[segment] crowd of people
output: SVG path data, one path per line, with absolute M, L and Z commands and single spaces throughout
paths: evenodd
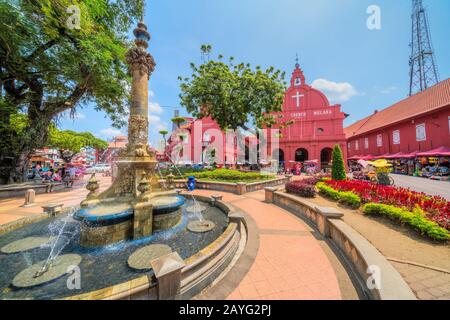
M 79 173 L 78 168 L 72 165 L 67 165 L 62 167 L 56 168 L 52 166 L 43 168 L 40 164 L 36 164 L 31 168 L 31 173 L 28 177 L 29 180 L 42 180 L 42 182 L 48 184 L 52 186 L 53 183 L 57 183 L 61 182 L 65 183 L 66 187 L 71 188 L 78 177 Z M 47 192 L 51 192 L 53 187 L 49 187 Z

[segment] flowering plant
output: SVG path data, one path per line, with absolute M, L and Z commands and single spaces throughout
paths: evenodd
M 410 190 L 410 189 L 392 186 L 386 186 L 366 181 L 354 180 L 348 180 L 338 181 L 333 180 L 324 182 L 329 186 L 339 191 L 349 191 L 358 195 L 361 199 L 363 203 L 376 203 L 395 206 L 395 207 L 404 208 L 412 212 L 417 206 L 425 212 L 427 218 L 437 223 L 448 230 L 450 230 L 450 202 L 443 198 L 438 196 L 432 196 Z

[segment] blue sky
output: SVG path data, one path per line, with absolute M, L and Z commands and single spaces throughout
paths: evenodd
M 307 83 L 322 87 L 332 103 L 342 103 L 342 110 L 351 115 L 344 124 L 348 125 L 370 114 L 376 109 L 380 110 L 406 97 L 409 89 L 408 60 L 410 54 L 409 45 L 411 34 L 411 0 L 225 0 L 164 0 L 148 1 L 145 20 L 152 37 L 149 49 L 158 64 L 149 84 L 150 97 L 150 143 L 155 144 L 160 138 L 157 131 L 165 127 L 170 128 L 174 110 L 179 109 L 182 115 L 188 115 L 179 105 L 179 83 L 176 77 L 189 75 L 189 62 L 200 63 L 200 45 L 211 44 L 215 55 L 234 56 L 237 61 L 248 62 L 252 65 L 273 66 L 284 71 L 288 81 L 295 64 L 295 54 L 299 54 L 300 64 L 305 74 Z M 450 0 L 423 0 L 428 13 L 433 42 L 441 80 L 450 78 Z M 80 110 L 76 120 L 64 119 L 60 128 L 81 131 L 89 131 L 105 139 L 119 133 L 102 113 L 85 108 Z M 369 30 L 365 24 L 369 15 L 365 12 L 370 5 L 378 5 L 381 10 L 381 30 Z

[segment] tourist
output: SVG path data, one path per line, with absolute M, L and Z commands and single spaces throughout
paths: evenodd
M 71 166 L 68 170 L 69 175 L 72 180 L 75 180 L 76 176 L 76 172 L 77 172 L 76 168 L 73 166 Z

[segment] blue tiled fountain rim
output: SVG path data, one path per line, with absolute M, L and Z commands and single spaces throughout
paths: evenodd
M 133 208 L 130 208 L 124 211 L 117 213 L 105 215 L 98 215 L 90 214 L 89 211 L 93 208 L 86 208 L 78 210 L 73 217 L 77 220 L 91 222 L 98 222 L 119 221 L 123 221 L 128 219 L 132 217 L 134 213 Z M 170 197 L 174 197 L 178 199 L 176 202 L 165 205 L 155 205 L 153 208 L 155 214 L 164 212 L 170 209 L 174 208 L 178 208 L 185 204 L 185 197 L 178 195 L 174 195 Z

